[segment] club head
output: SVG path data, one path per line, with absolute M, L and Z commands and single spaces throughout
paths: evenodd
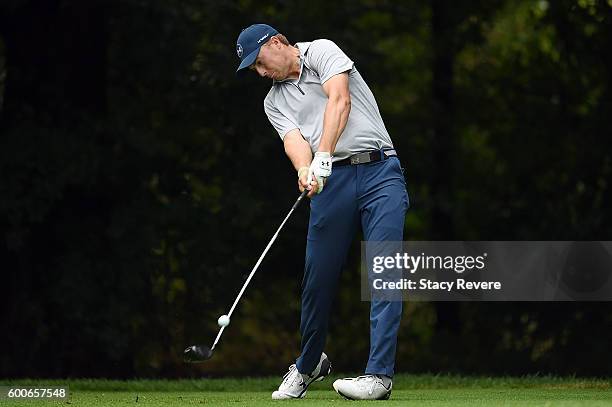
M 211 358 L 214 352 L 207 346 L 201 345 L 193 345 L 188 347 L 184 351 L 184 361 L 187 363 L 196 363 L 205 361 Z

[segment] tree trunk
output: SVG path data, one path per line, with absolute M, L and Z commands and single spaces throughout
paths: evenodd
M 432 193 L 432 217 L 431 226 L 432 239 L 437 240 L 442 239 L 451 241 L 454 237 L 454 232 L 452 216 L 452 208 L 453 200 L 451 194 L 453 167 L 452 163 L 453 155 L 453 66 L 455 54 L 454 38 L 456 33 L 452 6 L 447 2 L 439 0 L 432 0 L 432 27 L 433 49 L 433 80 L 432 84 L 433 102 L 432 172 L 429 186 Z
M 453 132 L 453 67 L 455 55 L 456 18 L 455 7 L 451 3 L 440 0 L 432 0 L 431 5 L 432 9 L 433 71 L 432 93 L 433 97 L 433 120 L 432 157 L 433 162 L 430 183 L 432 211 L 431 228 L 431 235 L 433 240 L 454 240 L 455 236 L 452 214 L 453 199 L 451 190 L 453 171 L 453 151 L 454 147 Z M 450 302 L 435 302 L 437 318 L 436 329 L 438 333 L 449 333 L 453 334 L 459 331 L 461 322 L 458 313 L 457 304 Z M 438 339 L 443 340 L 443 335 Z

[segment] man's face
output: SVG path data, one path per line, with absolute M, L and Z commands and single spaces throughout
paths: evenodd
M 287 78 L 289 70 L 290 64 L 286 54 L 283 50 L 282 43 L 275 38 L 273 38 L 261 47 L 256 61 L 248 68 L 257 72 L 261 77 L 265 77 L 279 81 Z

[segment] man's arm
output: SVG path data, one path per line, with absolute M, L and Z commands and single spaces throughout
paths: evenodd
M 338 140 L 344 130 L 348 120 L 351 106 L 349 87 L 349 80 L 348 73 L 344 72 L 333 76 L 322 85 L 328 99 L 324 115 L 323 132 L 317 152 L 328 152 L 333 155 Z
M 308 167 L 312 160 L 312 152 L 309 144 L 302 136 L 299 129 L 293 129 L 286 134 L 283 140 L 285 152 L 291 161 L 296 171 L 303 167 Z
M 312 152 L 309 144 L 302 136 L 299 129 L 293 129 L 286 134 L 283 140 L 285 152 L 291 161 L 298 174 L 298 186 L 301 192 L 308 187 L 308 183 L 307 178 L 308 174 L 308 170 L 312 160 Z M 311 185 L 315 186 L 307 196 L 311 197 L 317 192 L 316 181 L 312 181 Z

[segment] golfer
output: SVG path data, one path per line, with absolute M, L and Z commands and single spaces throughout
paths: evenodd
M 322 39 L 291 45 L 285 36 L 269 25 L 255 24 L 243 30 L 237 39 L 237 52 L 240 62 L 237 72 L 253 71 L 262 77 L 272 80 L 272 86 L 264 101 L 264 110 L 283 142 L 285 151 L 296 170 L 300 192 L 307 188 L 311 199 L 304 274 L 302 286 L 301 331 L 301 353 L 295 364 L 291 365 L 277 391 L 272 394 L 273 399 L 302 398 L 312 381 L 321 380 L 331 372 L 331 364 L 324 350 L 331 308 L 340 274 L 350 245 L 360 226 L 366 241 L 402 241 L 404 221 L 409 202 L 401 166 L 373 95 L 351 59 L 333 41 Z M 370 315 L 370 352 L 364 376 L 336 380 L 332 386 L 341 395 L 350 399 L 387 399 L 391 393 L 398 331 L 402 310 L 402 301 L 382 301 L 372 299 Z

